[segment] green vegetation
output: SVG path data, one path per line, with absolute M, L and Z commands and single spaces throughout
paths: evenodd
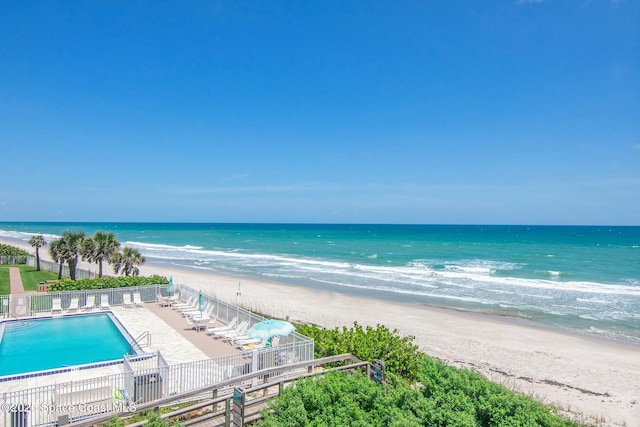
M 89 279 L 84 279 L 73 281 L 69 279 L 64 279 L 58 282 L 52 283 L 49 288 L 49 291 L 61 291 L 78 290 L 101 289 L 126 287 L 143 286 L 161 284 L 167 284 L 168 280 L 165 276 L 153 275 L 148 277 L 132 276 L 108 277 Z
M 580 425 L 556 414 L 554 408 L 548 407 L 523 394 L 516 393 L 472 371 L 449 366 L 420 352 L 413 343 L 414 337 L 400 337 L 397 331 L 390 331 L 384 326 L 362 328 L 356 322 L 353 328 L 326 330 L 314 326 L 300 325 L 297 331 L 315 339 L 316 358 L 349 352 L 363 360 L 371 361 L 378 359 L 385 361 L 387 380 L 378 385 L 361 373 L 334 372 L 301 380 L 293 387 L 286 388 L 262 413 L 264 418 L 257 422 L 257 426 L 369 426 L 504 427 L 574 427 Z
M 0 257 L 25 257 L 22 263 L 26 263 L 26 256 L 30 255 L 29 253 L 19 248 L 9 245 L 4 244 L 0 244 Z
M 36 260 L 36 268 L 39 272 L 40 270 L 40 259 L 39 248 L 45 246 L 47 243 L 43 236 L 41 235 L 35 235 L 30 238 L 29 243 L 31 246 L 35 248 Z
M 45 282 L 48 280 L 55 280 L 57 276 L 56 274 L 46 271 L 38 271 L 35 267 L 21 266 L 17 266 L 20 270 L 22 282 L 24 287 L 25 291 L 38 291 L 38 284 L 41 282 Z
M 109 263 L 118 253 L 120 246 L 119 242 L 114 234 L 102 231 L 97 231 L 93 237 L 84 239 L 82 246 L 82 259 L 99 264 L 99 277 L 103 277 L 103 262 Z
M 158 412 L 152 410 L 148 410 L 136 414 L 125 421 L 115 416 L 106 422 L 102 424 L 102 427 L 123 427 L 129 423 L 135 423 L 144 420 L 148 420 L 145 426 L 150 427 L 179 427 L 183 425 L 177 421 L 171 422 L 167 419 L 163 419 Z
M 139 273 L 139 270 L 137 266 L 142 264 L 147 260 L 139 252 L 136 248 L 125 247 L 122 251 L 115 254 L 111 257 L 111 261 L 114 268 L 114 271 L 117 275 L 121 272 L 128 276 L 132 275 L 136 277 Z
M 37 291 L 38 283 L 49 280 L 55 279 L 56 275 L 52 273 L 44 271 L 38 271 L 33 267 L 22 265 L 15 265 L 11 266 L 0 266 L 0 295 L 10 293 L 10 287 L 9 268 L 12 267 L 19 268 L 23 285 L 23 286 L 26 291 Z
M 51 257 L 59 266 L 58 280 L 62 278 L 62 270 L 64 263 L 68 264 L 71 280 L 76 280 L 76 268 L 80 257 L 84 260 L 97 263 L 99 267 L 99 278 L 103 276 L 103 263 L 107 262 L 113 266 L 115 275 L 121 272 L 126 276 L 137 276 L 139 272 L 138 265 L 142 264 L 147 260 L 134 248 L 124 247 L 120 253 L 120 244 L 115 235 L 108 232 L 98 231 L 91 237 L 87 237 L 81 232 L 65 232 L 60 239 L 54 241 L 50 244 L 49 251 Z
M 8 267 L 0 266 L 0 295 L 5 295 L 10 293 L 10 286 L 9 269 Z
M 343 327 L 341 330 L 337 328 L 330 330 L 311 325 L 298 325 L 297 331 L 304 335 L 314 339 L 315 357 L 319 358 L 346 353 L 350 353 L 364 361 L 372 362 L 377 359 L 382 360 L 385 364 L 386 370 L 401 376 L 411 382 L 417 381 L 419 375 L 421 354 L 417 346 L 413 343 L 415 336 L 401 337 L 397 330 L 390 331 L 386 326 L 379 325 L 375 328 L 368 326 L 364 328 L 356 322 L 352 328 Z
M 572 427 L 578 424 L 558 416 L 549 408 L 526 396 L 515 393 L 472 372 L 450 367 L 427 357 L 422 359 L 421 380 L 425 387 L 411 387 L 403 381 L 395 381 L 378 385 L 361 373 L 332 372 L 321 376 L 303 379 L 293 387 L 286 388 L 262 413 L 263 417 L 256 425 L 264 427 L 287 426 L 377 426 L 496 427 L 501 426 L 520 427 Z

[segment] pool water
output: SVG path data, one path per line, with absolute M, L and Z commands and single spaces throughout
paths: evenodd
M 10 321 L 4 323 L 4 334 L 0 329 L 0 376 L 4 376 L 94 363 L 122 359 L 125 354 L 131 352 L 130 345 L 107 312 L 98 314 L 77 315 L 53 318 Z

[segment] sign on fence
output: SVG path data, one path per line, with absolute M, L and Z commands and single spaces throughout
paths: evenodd
M 244 427 L 244 411 L 246 394 L 245 390 L 241 387 L 235 387 L 233 395 L 232 418 L 232 425 L 235 427 Z

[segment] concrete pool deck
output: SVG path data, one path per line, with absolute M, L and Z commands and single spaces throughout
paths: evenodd
M 214 339 L 203 331 L 199 332 L 184 329 L 187 324 L 185 319 L 176 311 L 168 307 L 159 307 L 156 303 L 150 302 L 143 307 L 129 308 L 114 306 L 111 310 L 118 319 L 135 339 L 147 331 L 151 337 L 150 345 L 144 349 L 151 352 L 160 351 L 169 364 L 175 364 L 241 353 L 241 351 L 230 345 Z M 99 368 L 18 379 L 1 383 L 3 392 L 18 391 L 41 386 L 106 376 L 123 372 L 123 364 L 118 364 Z M 46 351 L 43 351 L 42 357 L 46 357 Z

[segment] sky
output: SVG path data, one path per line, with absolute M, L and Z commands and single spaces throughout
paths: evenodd
M 359 223 L 640 225 L 640 2 L 632 0 L 366 1 L 24 1 L 0 1 L 0 221 L 270 222 Z

